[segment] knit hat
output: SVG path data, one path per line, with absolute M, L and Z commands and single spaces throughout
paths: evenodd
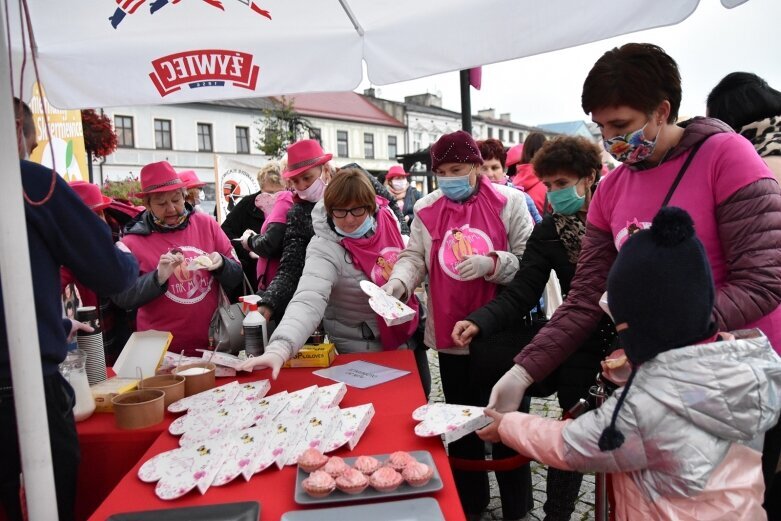
M 440 139 L 431 146 L 430 153 L 432 163 L 431 167 L 434 172 L 440 165 L 448 163 L 466 163 L 483 164 L 483 160 L 478 147 L 475 141 L 470 134 L 462 130 L 443 135 Z
M 637 232 L 628 239 L 621 249 L 609 273 L 607 299 L 620 343 L 633 367 L 632 372 L 615 408 L 610 426 L 605 429 L 598 443 L 601 450 L 614 450 L 623 444 L 623 436 L 615 427 L 616 418 L 638 367 L 662 352 L 697 343 L 714 335 L 716 330 L 712 317 L 715 297 L 715 289 L 710 266 L 703 245 L 695 235 L 694 224 L 689 214 L 680 208 L 664 207 L 654 217 L 651 228 Z

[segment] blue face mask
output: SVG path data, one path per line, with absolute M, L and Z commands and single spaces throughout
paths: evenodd
M 576 187 L 578 183 L 559 190 L 548 192 L 547 197 L 550 204 L 554 212 L 561 215 L 573 215 L 580 211 L 585 202 L 585 197 L 578 194 Z
M 470 175 L 456 177 L 438 176 L 437 177 L 438 186 L 446 197 L 451 200 L 457 202 L 464 201 L 472 195 L 474 189 L 469 182 Z
M 373 215 L 369 215 L 364 221 L 357 229 L 352 232 L 347 232 L 338 227 L 335 223 L 334 226 L 335 229 L 338 234 L 345 237 L 356 239 L 360 238 L 367 234 L 369 231 L 374 229 L 375 223 L 375 219 Z

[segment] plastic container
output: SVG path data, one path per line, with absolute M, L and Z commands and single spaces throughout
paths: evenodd
M 69 382 L 73 389 L 75 394 L 75 404 L 73 410 L 75 421 L 81 421 L 90 417 L 95 410 L 96 406 L 90 387 L 85 367 L 87 359 L 87 355 L 84 351 L 77 349 L 68 353 L 65 360 L 59 366 L 60 373 Z
M 247 356 L 258 356 L 264 353 L 264 349 L 268 341 L 267 334 L 267 326 L 266 321 L 262 314 L 258 311 L 258 307 L 256 303 L 252 303 L 244 302 L 248 305 L 249 310 L 243 321 L 243 327 L 245 350 Z

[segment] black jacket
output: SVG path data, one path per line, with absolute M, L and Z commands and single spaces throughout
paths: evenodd
M 257 233 L 259 233 L 265 218 L 264 213 L 255 206 L 255 200 L 260 191 L 246 196 L 241 199 L 227 216 L 221 226 L 223 230 L 229 239 L 233 239 L 240 238 L 246 229 L 250 229 Z M 257 265 L 257 260 L 250 257 L 248 252 L 240 245 L 234 242 L 234 248 L 241 263 L 244 273 L 249 281 L 252 288 L 257 288 L 257 277 L 256 273 Z
M 287 305 L 295 292 L 304 267 L 307 246 L 314 235 L 311 217 L 311 212 L 315 204 L 295 197 L 293 206 L 287 215 L 287 223 L 285 231 L 284 246 L 278 270 L 273 280 L 261 295 L 260 305 L 264 305 L 273 309 L 273 319 L 279 321 L 282 317 Z M 385 187 L 373 176 L 354 163 L 343 168 L 361 168 L 372 183 L 377 194 L 390 202 L 390 207 L 400 223 L 402 234 L 409 235 L 409 228 L 402 216 L 394 199 Z
M 566 298 L 577 265 L 570 262 L 565 248 L 558 235 L 552 215 L 546 215 L 534 229 L 526 245 L 526 249 L 515 277 L 495 299 L 466 317 L 480 328 L 478 338 L 492 335 L 515 324 L 537 304 L 549 279 L 551 270 L 555 271 L 561 285 L 562 295 Z M 599 368 L 599 363 L 608 351 L 615 333 L 610 320 L 605 314 L 597 329 L 579 349 L 563 363 L 554 377 L 555 381 L 553 385 L 559 394 L 559 400 L 563 408 L 568 409 L 582 396 L 593 383 Z

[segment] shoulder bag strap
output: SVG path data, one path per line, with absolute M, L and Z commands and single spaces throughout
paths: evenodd
M 685 173 L 697 152 L 707 138 L 706 138 L 694 145 L 671 186 L 661 206 L 662 207 L 666 207 L 682 179 Z

